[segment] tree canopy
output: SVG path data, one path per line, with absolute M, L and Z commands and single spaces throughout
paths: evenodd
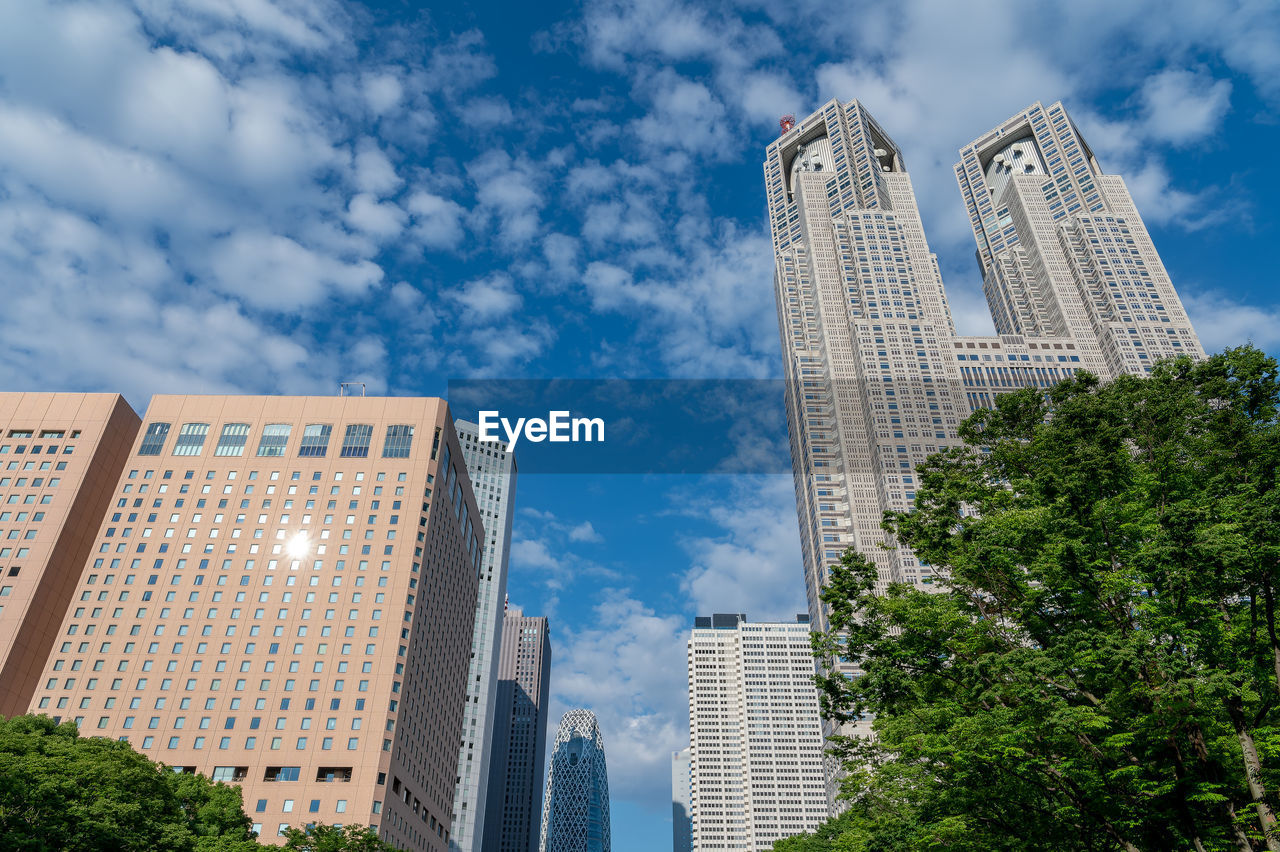
M 1275 614 L 1280 574 L 1280 435 L 1276 362 L 1247 346 L 1199 362 L 1183 359 L 1159 363 L 1147 377 L 1124 376 L 1105 384 L 1084 373 L 1045 392 L 1031 388 L 999 397 L 993 409 L 976 411 L 960 428 L 965 445 L 934 456 L 922 467 L 915 510 L 885 516 L 889 542 L 908 547 L 946 578 L 935 594 L 899 584 L 877 597 L 874 566 L 851 550 L 833 572 L 823 598 L 831 609 L 832 633 L 816 637 L 824 713 L 839 721 L 872 715 L 877 739 L 838 738 L 834 745 L 847 770 L 843 794 L 849 809 L 820 832 L 780 842 L 774 848 L 791 852 L 903 852 L 926 849 L 1169 852 L 1173 850 L 1280 850 L 1275 818 L 1280 770 L 1280 653 Z M 857 661 L 852 679 L 834 672 L 837 658 Z
M 286 840 L 285 849 L 300 852 L 399 852 L 397 848 L 379 838 L 377 832 L 368 826 L 348 825 L 343 827 L 324 825 L 314 825 L 301 828 L 291 828 L 286 830 Z
M 17 852 L 262 852 L 279 847 L 259 845 L 252 831 L 252 822 L 244 811 L 239 786 L 215 782 L 202 775 L 174 772 L 133 750 L 128 743 L 97 737 L 80 737 L 75 723 L 56 724 L 50 717 L 30 715 L 0 721 L 0 848 Z M 336 827 L 320 825 L 288 830 L 286 848 L 307 852 L 396 852 L 395 847 L 380 841 L 373 830 L 363 826 Z
M 57 724 L 45 716 L 23 716 L 0 721 L 0 833 L 6 848 L 26 852 L 91 852 L 98 850 L 178 852 L 243 852 L 260 850 L 250 831 L 251 823 L 243 811 L 239 789 L 198 776 L 172 773 L 132 749 L 128 744 L 104 738 L 81 738 L 74 723 Z

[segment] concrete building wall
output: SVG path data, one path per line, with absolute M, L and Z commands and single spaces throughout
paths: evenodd
M 744 616 L 716 615 L 693 630 L 688 643 L 688 673 L 690 717 L 689 792 L 692 849 L 705 851 L 726 849 L 769 850 L 777 839 L 814 830 L 829 817 L 823 770 L 824 738 L 819 714 L 807 615 L 792 623 L 748 622 Z
M 266 842 L 279 842 L 278 827 L 312 822 L 373 824 L 384 838 L 405 849 L 441 852 L 447 848 L 484 528 L 447 406 L 437 398 L 156 396 L 152 401 L 92 544 L 30 709 L 76 721 L 86 734 L 123 738 L 154 760 L 241 784 L 246 808 Z
M 141 421 L 120 395 L 114 394 L 46 393 L 0 393 L 0 716 L 22 715 L 28 707 L 94 541 L 93 534 L 106 509 Z
M 494 739 L 498 670 L 497 659 L 501 645 L 516 478 L 516 462 L 504 442 L 479 441 L 478 425 L 458 420 L 455 425 L 486 531 L 476 605 L 464 717 L 454 800 L 454 829 L 449 846 L 457 852 L 478 852 L 482 848 Z

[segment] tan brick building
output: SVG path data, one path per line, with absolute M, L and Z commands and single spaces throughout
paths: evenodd
M 78 722 L 84 734 L 123 738 L 154 760 L 242 785 L 246 809 L 266 842 L 276 841 L 283 826 L 310 823 L 373 823 L 385 839 L 405 849 L 441 852 L 447 848 L 484 530 L 446 402 L 425 398 L 157 396 L 153 399 L 100 524 L 31 704 L 31 710 Z
M 92 545 L 97 522 L 107 507 L 140 421 L 121 396 L 114 394 L 55 393 L 0 393 L 0 717 L 25 713 Z

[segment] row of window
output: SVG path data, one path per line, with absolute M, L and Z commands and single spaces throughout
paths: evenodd
M 47 455 L 55 455 L 59 453 L 60 445 L 52 444 L 45 446 L 46 445 L 35 444 L 30 447 L 30 454 L 36 455 L 43 453 Z M 12 452 L 16 454 L 25 454 L 28 450 L 28 446 L 24 444 L 11 445 L 7 444 L 0 444 L 0 454 L 8 454 Z M 61 448 L 63 454 L 71 454 L 74 450 L 74 445 L 67 445 Z
M 213 456 L 228 457 L 243 457 L 249 439 L 250 423 L 228 423 L 223 425 Z M 192 422 L 181 425 L 171 453 L 176 456 L 199 456 L 211 428 L 209 423 Z M 323 458 L 327 453 L 333 428 L 330 424 L 309 424 L 304 427 L 297 451 L 298 457 Z M 266 424 L 259 438 L 256 455 L 260 457 L 284 457 L 293 428 L 291 424 Z M 349 424 L 345 428 L 339 456 L 345 458 L 368 458 L 374 426 L 367 424 Z M 415 428 L 408 424 L 387 425 L 382 451 L 382 458 L 409 458 Z M 172 423 L 154 422 L 147 426 L 138 452 L 139 456 L 158 456 L 162 454 Z

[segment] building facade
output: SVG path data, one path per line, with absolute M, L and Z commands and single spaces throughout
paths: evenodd
M 686 748 L 672 753 L 672 802 L 673 852 L 692 852 L 691 794 L 691 774 L 690 769 L 691 749 Z
M 495 704 L 496 710 L 488 798 L 492 805 L 487 809 L 483 835 L 483 852 L 534 852 L 538 849 L 543 798 L 542 775 L 546 752 L 546 737 L 551 655 L 548 620 L 544 617 L 525 616 L 520 608 L 512 607 L 507 610 L 504 620 Z
M 105 513 L 141 421 L 120 395 L 108 394 L 0 392 L 0 718 L 26 713 L 93 543 L 92 532 Z
M 91 529 L 91 548 L 33 698 L 30 710 L 76 721 L 85 734 L 119 738 L 174 769 L 241 784 L 245 806 L 264 842 L 278 842 L 282 827 L 312 822 L 373 824 L 384 839 L 406 850 L 447 850 L 484 528 L 446 403 L 436 398 L 154 396 L 100 523 Z
M 1060 102 L 1044 107 L 1039 101 L 961 149 L 955 171 L 974 234 L 986 298 L 998 333 L 1004 337 L 1072 339 L 1104 377 L 1146 372 L 1155 360 L 1185 354 L 1203 358 L 1203 349 L 1121 176 L 1104 174 L 1096 158 Z
M 461 743 L 459 751 L 450 848 L 456 852 L 478 852 L 482 847 L 491 760 L 494 747 L 495 702 L 498 679 L 497 659 L 501 645 L 516 478 L 516 463 L 505 442 L 479 441 L 478 425 L 465 421 L 454 422 L 486 534 L 478 586 Z
M 588 710 L 578 709 L 567 712 L 562 719 L 553 747 L 547 775 L 539 848 L 540 852 L 611 852 L 610 808 L 606 762 L 602 737 L 595 714 Z
M 972 222 L 997 336 L 963 337 L 956 334 L 935 256 L 929 251 L 902 151 L 859 102 L 831 102 L 785 131 L 767 150 L 764 171 L 775 262 L 774 284 L 783 354 L 788 422 L 809 613 L 816 630 L 828 630 L 827 612 L 819 597 L 830 567 L 851 547 L 876 564 L 880 592 L 890 583 L 910 583 L 924 590 L 936 589 L 934 571 L 907 548 L 884 548 L 883 514 L 910 508 L 918 485 L 915 469 L 930 454 L 958 444 L 957 425 L 975 409 L 992 405 L 996 395 L 1026 386 L 1047 387 L 1084 368 L 1104 378 L 1145 371 L 1158 356 L 1204 354 L 1120 177 L 1104 174 L 1060 105 L 1031 107 L 963 149 L 956 170 Z M 827 765 L 828 793 L 834 807 L 835 767 Z M 844 733 L 869 733 L 865 720 Z
M 824 737 L 813 679 L 814 669 L 808 615 L 798 616 L 795 622 L 748 622 L 745 615 L 720 614 L 698 618 L 688 643 L 688 678 L 690 718 L 689 792 L 692 850 L 770 850 L 777 839 L 814 830 L 828 818 L 828 805 L 823 773 Z

